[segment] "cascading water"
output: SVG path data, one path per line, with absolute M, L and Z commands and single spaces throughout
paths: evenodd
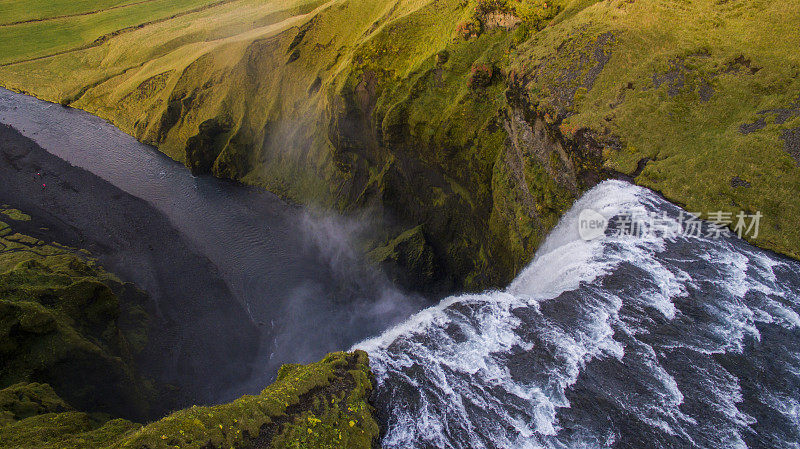
M 354 346 L 369 352 L 378 383 L 374 399 L 387 428 L 381 444 L 386 448 L 560 448 L 625 447 L 779 448 L 800 447 L 800 264 L 753 247 L 736 238 L 672 237 L 648 233 L 639 237 L 621 235 L 611 226 L 602 237 L 587 242 L 579 238 L 577 226 L 580 211 L 589 208 L 609 218 L 640 214 L 664 214 L 676 223 L 682 210 L 647 190 L 619 181 L 606 181 L 585 194 L 554 229 L 530 264 L 506 290 L 450 297 L 373 339 Z

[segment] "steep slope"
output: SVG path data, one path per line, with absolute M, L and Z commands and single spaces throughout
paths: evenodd
M 137 362 L 159 383 L 177 386 L 177 399 L 185 404 L 218 400 L 218 396 L 251 375 L 251 363 L 258 347 L 259 330 L 217 272 L 214 264 L 200 253 L 161 211 L 151 204 L 127 192 L 98 176 L 60 159 L 7 125 L 0 125 L 0 203 L 9 203 L 31 217 L 25 221 L 7 221 L 14 233 L 24 234 L 26 242 L 44 242 L 57 247 L 67 246 L 90 251 L 93 263 L 101 265 L 127 283 L 132 282 L 146 291 L 147 295 L 136 294 L 130 287 L 117 296 L 122 308 L 131 304 L 141 305 L 147 313 L 147 343 L 136 355 Z M 75 273 L 77 277 L 48 275 L 37 288 L 45 291 L 81 280 L 81 273 Z M 2 272 L 41 252 L 35 245 L 33 251 L 23 252 L 16 249 L 7 255 L 17 261 L 4 266 Z M 56 258 L 54 270 L 71 272 L 66 262 Z M 113 303 L 101 288 L 97 297 L 109 307 Z M 114 319 L 112 314 L 94 316 L 98 323 Z M 63 398 L 78 408 L 83 405 L 66 394 Z M 64 292 L 85 291 L 90 298 L 93 289 L 68 289 Z M 77 139 L 90 146 L 91 138 Z M 18 293 L 22 300 L 32 300 L 23 293 Z M 172 404 L 161 402 L 161 406 L 168 409 Z M 14 108 L 6 102 L 0 108 Z M 33 273 L 48 273 L 37 268 Z M 220 365 L 221 358 L 229 363 Z
M 381 0 L 262 2 L 236 0 L 207 6 L 196 2 L 179 15 L 164 13 L 137 26 L 86 38 L 69 52 L 54 44 L 50 56 L 25 62 L 7 55 L 0 77 L 3 86 L 92 111 L 200 173 L 207 172 L 261 186 L 300 202 L 315 202 L 345 210 L 372 209 L 382 219 L 385 243 L 373 243 L 373 257 L 399 268 L 410 286 L 445 286 L 477 289 L 506 282 L 528 261 L 546 233 L 581 192 L 607 176 L 628 176 L 696 212 L 764 213 L 756 244 L 796 257 L 800 256 L 800 232 L 795 226 L 800 206 L 793 198 L 800 190 L 800 60 L 796 24 L 800 22 L 800 1 L 630 0 Z M 0 38 L 12 43 L 20 25 L 0 26 Z M 50 21 L 37 22 L 44 34 Z

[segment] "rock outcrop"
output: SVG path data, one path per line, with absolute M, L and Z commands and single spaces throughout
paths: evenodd
M 148 377 L 147 367 L 137 363 L 137 355 L 148 345 L 150 316 L 145 312 L 146 294 L 104 270 L 89 253 L 17 233 L 7 224 L 0 221 L 0 448 L 74 449 L 101 448 L 244 448 L 370 448 L 377 444 L 379 431 L 369 399 L 374 384 L 366 352 L 332 353 L 316 364 L 282 366 L 275 382 L 257 395 L 244 396 L 228 404 L 183 409 L 146 425 L 136 423 L 161 417 L 178 403 L 172 387 L 157 384 Z M 32 220 L 24 212 L 2 206 L 0 212 L 11 224 Z M 395 245 L 414 245 L 415 237 L 411 236 Z
M 7 224 L 0 222 L 0 363 L 0 387 L 33 382 L 45 383 L 71 404 L 82 409 L 138 419 L 157 413 L 156 398 L 159 393 L 165 394 L 160 400 L 168 404 L 169 397 L 136 369 L 134 359 L 148 342 L 148 317 L 143 308 L 146 298 L 143 292 L 109 274 L 84 254 L 70 248 L 57 246 L 12 231 Z M 13 400 L 15 390 L 5 390 L 5 397 L 0 402 L 11 404 L 1 419 L 19 419 L 39 409 L 49 410 L 60 402 L 52 398 L 49 390 L 40 390 L 32 386 L 20 390 L 17 401 Z M 42 392 L 34 396 L 43 400 L 25 398 L 28 392 L 34 390 Z

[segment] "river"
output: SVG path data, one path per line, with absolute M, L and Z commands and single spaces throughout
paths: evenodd
M 382 330 L 418 309 L 422 299 L 409 297 L 393 287 L 382 275 L 360 261 L 360 255 L 352 249 L 351 237 L 363 226 L 356 221 L 331 214 L 313 213 L 304 208 L 289 205 L 271 193 L 207 176 L 193 176 L 184 166 L 89 113 L 39 100 L 0 88 L 0 123 L 6 123 L 49 153 L 104 180 L 112 186 L 152 207 L 138 207 L 134 215 L 118 218 L 137 204 L 120 193 L 104 194 L 105 186 L 90 177 L 64 178 L 61 167 L 23 178 L 10 194 L 27 187 L 29 193 L 17 199 L 35 207 L 44 202 L 55 211 L 56 219 L 81 230 L 102 223 L 92 234 L 99 234 L 100 241 L 91 246 L 80 240 L 111 271 L 146 290 L 158 301 L 158 308 L 178 326 L 188 327 L 180 343 L 201 336 L 211 325 L 219 335 L 236 334 L 249 327 L 256 328 L 260 339 L 250 378 L 226 391 L 208 391 L 189 399 L 211 402 L 225 401 L 242 394 L 256 392 L 273 379 L 281 363 L 309 363 L 329 352 L 340 350 Z M 247 339 L 223 341 L 216 348 L 212 337 L 205 345 L 175 359 L 203 358 L 201 370 L 183 377 L 212 379 L 233 360 L 240 364 Z M 206 305 L 204 296 L 224 297 L 226 293 L 213 282 L 219 276 L 247 316 L 231 312 L 237 305 L 220 301 Z M 191 309 L 195 306 L 218 309 L 201 315 Z M 160 219 L 169 223 L 165 226 L 153 227 Z M 207 260 L 212 267 L 201 266 L 197 260 Z M 163 233 L 176 234 L 165 241 Z M 34 162 L 30 167 L 39 167 L 44 162 Z M 181 313 L 170 313 L 180 307 Z
M 654 215 L 678 223 L 682 210 L 649 190 L 620 181 L 605 181 L 583 195 L 549 235 L 532 262 L 506 289 L 446 298 L 437 305 L 418 312 L 421 302 L 402 294 L 378 274 L 361 265 L 348 237 L 359 225 L 340 217 L 312 215 L 267 193 L 207 177 L 194 177 L 183 167 L 92 115 L 0 90 L 0 122 L 9 124 L 52 154 L 89 171 L 155 208 L 187 242 L 192 252 L 209 261 L 242 307 L 244 319 L 260 329 L 260 345 L 253 377 L 236 391 L 257 389 L 271 379 L 279 362 L 315 360 L 328 351 L 351 347 L 368 350 L 377 381 L 373 399 L 385 431 L 381 445 L 386 448 L 800 448 L 800 266 L 798 262 L 752 246 L 735 237 L 623 235 L 612 225 L 596 239 L 582 240 L 576 227 L 581 210 L 591 209 L 613 222 L 617 217 Z M 132 270 L 128 277 L 152 287 L 144 270 Z

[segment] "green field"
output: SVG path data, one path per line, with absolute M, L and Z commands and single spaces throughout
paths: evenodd
M 43 56 L 89 46 L 96 40 L 119 30 L 149 22 L 153 22 L 205 6 L 215 2 L 206 0 L 155 0 L 144 3 L 133 2 L 126 7 L 100 10 L 93 14 L 71 16 L 41 21 L 22 23 L 0 27 L 0 45 L 4 50 L 0 59 L 0 64 L 5 64 L 32 59 Z M 52 5 L 42 5 L 43 17 L 47 17 L 45 11 L 50 12 Z M 20 17 L 12 11 L 11 17 Z
M 100 0 L 64 1 L 36 0 L 23 2 L 15 0 L 1 0 L 0 5 L 0 25 L 5 25 L 29 21 L 35 21 L 51 19 L 55 17 L 61 17 L 99 12 L 106 9 L 123 7 L 129 5 L 142 2 L 144 0 Z
M 626 173 L 694 212 L 762 212 L 765 216 L 755 244 L 799 258 L 800 150 L 790 137 L 800 128 L 800 40 L 800 1 L 630 0 L 397 0 L 267 1 L 237 0 L 202 8 L 211 2 L 156 0 L 90 14 L 0 27 L 0 85 L 95 113 L 195 170 L 258 185 L 297 201 L 354 211 L 368 208 L 387 221 L 382 239 L 369 245 L 377 260 L 399 264 L 416 279 L 471 289 L 503 284 L 526 264 L 547 232 L 583 190 L 614 171 Z M 3 2 L 5 23 L 36 17 L 67 16 L 118 4 Z

